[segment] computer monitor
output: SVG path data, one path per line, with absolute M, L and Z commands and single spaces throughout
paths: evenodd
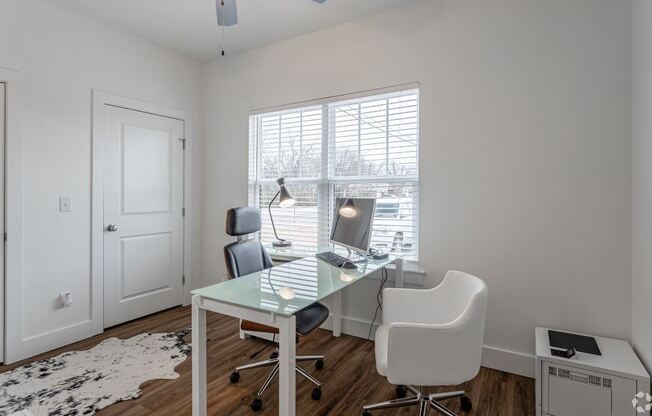
M 368 254 L 371 238 L 372 229 L 376 200 L 373 198 L 337 198 L 335 202 L 335 213 L 331 230 L 330 241 L 332 243 L 337 244 L 364 255 Z

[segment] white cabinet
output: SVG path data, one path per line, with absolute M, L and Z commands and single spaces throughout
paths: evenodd
M 594 337 L 603 355 L 595 355 L 579 352 L 573 357 L 569 359 L 558 357 L 551 354 L 547 328 L 537 328 L 535 332 L 536 336 L 536 406 L 537 416 L 636 416 L 637 412 L 632 405 L 632 400 L 639 391 L 650 392 L 650 377 L 626 341 L 598 337 Z M 643 398 L 641 404 L 646 405 Z

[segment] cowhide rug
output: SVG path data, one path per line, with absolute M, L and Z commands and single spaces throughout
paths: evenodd
M 53 358 L 27 364 L 12 371 L 0 374 L 0 415 L 66 416 L 81 415 L 92 415 L 101 409 L 119 401 L 139 398 L 142 393 L 138 386 L 149 380 L 158 379 L 175 379 L 180 376 L 173 369 L 185 360 L 190 353 L 190 346 L 182 340 L 191 331 L 186 330 L 175 333 L 141 334 L 125 340 L 114 338 L 107 339 L 90 350 L 67 352 Z

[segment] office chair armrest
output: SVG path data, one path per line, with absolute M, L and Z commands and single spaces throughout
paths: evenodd
M 394 323 L 389 326 L 388 334 L 387 377 L 391 384 L 432 385 L 453 385 L 460 384 L 476 376 L 480 365 L 482 350 L 482 339 L 474 339 L 474 332 L 468 321 L 461 320 L 445 324 L 434 324 Z

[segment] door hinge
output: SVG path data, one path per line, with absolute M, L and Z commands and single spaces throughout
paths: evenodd
M 181 138 L 178 140 L 182 142 L 182 148 L 185 149 L 186 147 L 186 140 L 185 138 Z
M 186 208 L 184 207 L 182 207 L 182 217 L 185 217 L 186 215 Z
M 184 275 L 186 274 L 182 275 L 182 284 L 185 285 L 186 281 L 186 276 Z

